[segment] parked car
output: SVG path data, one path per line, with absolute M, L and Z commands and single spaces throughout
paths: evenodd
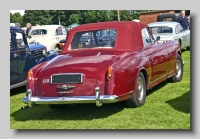
M 174 21 L 170 22 L 154 22 L 147 25 L 150 27 L 150 28 L 152 32 L 154 37 L 159 36 L 160 36 L 160 42 L 168 40 L 177 40 L 179 43 L 181 47 L 181 49 L 185 48 L 190 49 L 190 30 L 184 30 L 180 23 L 176 22 L 172 22 Z
M 22 86 L 26 84 L 26 79 L 29 68 L 30 69 L 35 65 L 37 64 L 37 60 L 41 58 L 42 56 L 46 54 L 46 48 L 44 45 L 38 44 L 34 44 L 28 45 L 25 36 L 24 31 L 18 27 L 11 26 L 10 29 L 10 89 L 16 88 L 17 87 Z
M 40 26 L 35 26 L 31 28 L 28 35 L 30 38 L 28 39 L 28 43 L 35 42 L 37 43 L 38 42 L 41 44 L 45 45 L 47 47 L 47 51 L 53 50 L 54 49 L 58 50 L 61 49 L 59 45 L 59 41 L 66 38 L 67 32 L 66 28 L 64 26 L 60 25 L 42 25 Z
M 165 14 L 161 14 L 157 16 L 157 22 L 169 21 L 178 22 L 178 18 L 180 18 L 181 13 L 167 13 Z M 189 23 L 188 28 L 189 30 L 190 28 L 190 22 L 187 23 Z
M 183 74 L 183 64 L 181 56 L 181 51 L 177 41 L 171 40 L 163 44 L 157 43 L 159 37 L 155 40 L 148 26 L 139 22 L 129 21 L 121 21 L 117 22 L 104 22 L 87 24 L 81 25 L 70 30 L 64 47 L 58 56 L 47 62 L 44 62 L 36 66 L 29 70 L 27 78 L 27 86 L 26 95 L 22 100 L 27 106 L 22 107 L 22 110 L 36 105 L 34 104 L 43 104 L 48 105 L 52 108 L 57 108 L 60 106 L 66 106 L 62 104 L 93 103 L 97 106 L 100 106 L 105 103 L 113 103 L 121 101 L 125 101 L 128 107 L 139 107 L 144 105 L 146 97 L 146 90 L 150 89 L 164 80 L 169 79 L 174 82 L 178 82 L 181 81 Z M 98 43 L 96 31 L 112 30 L 116 32 L 115 38 L 110 40 L 113 43 L 105 44 Z M 80 39 L 84 33 L 91 33 L 94 37 L 95 41 L 93 45 L 86 47 L 80 47 L 79 44 Z

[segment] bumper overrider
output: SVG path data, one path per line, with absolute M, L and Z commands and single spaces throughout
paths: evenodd
M 30 89 L 27 90 L 27 94 L 29 94 L 22 99 L 23 103 L 28 104 L 28 106 L 23 107 L 20 109 L 24 109 L 26 107 L 33 107 L 35 103 L 36 104 L 67 104 L 84 103 L 96 103 L 96 106 L 100 106 L 104 103 L 114 103 L 119 101 L 119 97 L 115 95 L 104 95 L 102 96 L 100 92 L 100 88 L 98 87 L 96 87 L 95 90 L 95 96 L 77 96 L 59 97 L 38 97 L 32 96 L 32 90 Z

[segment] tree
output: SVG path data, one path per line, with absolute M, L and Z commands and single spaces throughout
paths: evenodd
M 109 15 L 110 21 L 118 21 L 118 15 L 117 10 L 110 10 Z
M 128 21 L 133 20 L 133 18 L 130 11 L 128 10 L 121 10 L 120 13 L 120 20 L 123 21 Z
M 24 25 L 23 22 L 23 18 L 19 12 L 12 14 L 11 12 L 10 15 L 10 23 L 14 23 L 19 22 L 21 27 L 25 26 Z
M 69 25 L 75 23 L 79 24 L 79 15 L 77 14 L 71 14 L 68 20 L 68 23 Z
M 52 22 L 52 18 L 50 14 L 48 13 L 51 11 L 47 10 L 25 10 L 25 13 L 23 17 L 23 21 L 24 23 L 28 23 L 28 22 L 32 24 L 33 25 L 35 25 L 37 23 L 43 25 L 51 24 Z
M 190 14 L 190 10 L 185 10 L 186 17 L 187 16 L 191 15 Z M 175 10 L 175 13 L 181 13 L 181 10 Z

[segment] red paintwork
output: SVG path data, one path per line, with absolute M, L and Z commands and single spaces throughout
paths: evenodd
M 48 83 L 43 83 L 43 79 L 50 79 L 51 74 L 66 73 L 83 73 L 84 75 L 83 84 L 69 84 L 76 86 L 71 90 L 75 91 L 72 94 L 67 95 L 76 96 L 94 96 L 95 94 L 94 87 L 99 86 L 101 91 L 101 95 L 115 95 L 119 96 L 120 101 L 130 98 L 133 94 L 134 87 L 136 84 L 136 78 L 139 72 L 143 70 L 144 76 L 145 74 L 147 89 L 148 89 L 156 85 L 162 81 L 168 78 L 174 74 L 176 57 L 177 54 L 180 49 L 177 42 L 173 41 L 166 42 L 165 44 L 158 44 L 155 42 L 151 45 L 147 47 L 143 47 L 141 32 L 142 27 L 143 28 L 147 26 L 138 22 L 128 21 L 122 21 L 118 22 L 113 22 L 95 23 L 83 25 L 77 27 L 72 29 L 69 33 L 64 47 L 60 55 L 56 57 L 52 60 L 46 63 L 43 63 L 33 68 L 32 68 L 34 79 L 31 83 L 27 84 L 27 88 L 32 89 L 35 96 L 55 97 L 59 95 L 56 90 L 56 85 L 52 85 Z M 117 30 L 116 44 L 114 48 L 98 48 L 94 49 L 86 48 L 84 49 L 70 50 L 69 47 L 74 34 L 75 33 L 81 31 L 85 31 L 99 29 L 109 29 L 111 28 Z M 113 67 L 112 77 L 110 81 L 107 80 L 106 77 L 107 70 L 109 66 Z M 98 56 L 96 55 L 100 52 L 102 53 Z M 153 54 L 149 55 L 150 51 Z

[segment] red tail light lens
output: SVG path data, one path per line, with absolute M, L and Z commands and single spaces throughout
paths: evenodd
M 108 68 L 107 75 L 107 79 L 110 80 L 112 76 L 112 70 L 113 70 L 112 66 L 109 66 Z
M 33 78 L 33 73 L 31 69 L 28 71 L 27 78 L 27 82 L 31 82 Z

